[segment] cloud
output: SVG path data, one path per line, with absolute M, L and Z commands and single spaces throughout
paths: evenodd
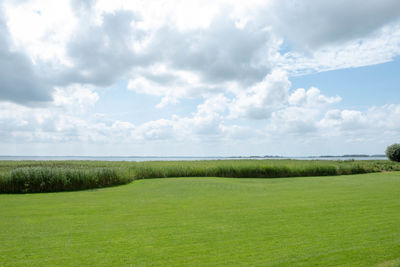
M 143 18 L 139 13 L 128 10 L 117 10 L 111 13 L 107 12 L 102 12 L 99 18 L 93 17 L 75 31 L 66 46 L 66 54 L 70 65 L 60 69 L 58 78 L 55 83 L 62 86 L 74 83 L 80 83 L 98 86 L 109 86 L 121 77 L 131 77 L 128 88 L 137 92 L 155 95 L 163 97 L 158 107 L 179 103 L 180 98 L 192 98 L 225 91 L 231 82 L 247 85 L 256 82 L 268 73 L 270 69 L 268 58 L 272 52 L 278 49 L 279 45 L 261 25 L 251 22 L 238 26 L 237 19 L 230 17 L 231 8 L 218 12 L 210 20 L 209 25 L 180 29 L 175 24 L 167 23 L 157 28 L 148 28 L 148 18 Z M 74 6 L 78 13 L 86 12 L 94 12 L 93 4 L 77 5 L 75 2 Z
M 368 126 L 368 122 L 366 116 L 362 112 L 354 110 L 331 110 L 326 113 L 324 118 L 321 120 L 320 124 L 322 127 L 334 129 L 341 131 L 345 131 L 358 130 L 364 129 Z
M 134 65 L 148 64 L 146 57 L 136 55 L 134 49 L 134 44 L 142 40 L 144 32 L 134 27 L 136 21 L 141 20 L 135 12 L 120 10 L 113 13 L 102 13 L 100 26 L 92 22 L 84 22 L 84 17 L 80 22 L 81 26 L 71 37 L 66 47 L 67 55 L 73 65 L 62 70 L 59 79 L 55 82 L 61 85 L 66 85 L 74 83 L 79 83 L 90 84 L 98 86 L 108 86 L 115 82 L 120 78 L 127 74 Z
M 48 66 L 50 72 L 64 64 L 69 64 L 68 60 L 65 54 L 65 49 L 66 43 L 72 33 L 79 27 L 78 20 L 71 9 L 69 0 L 49 1 L 38 0 L 18 1 L 3 0 L 4 12 L 9 30 L 10 36 L 14 45 L 27 54 L 31 60 L 37 64 Z
M 342 45 L 336 45 L 318 49 L 308 53 L 294 50 L 288 52 L 277 58 L 276 65 L 285 70 L 291 75 L 303 75 L 315 72 L 319 72 L 332 70 L 358 67 L 378 64 L 391 61 L 400 55 L 400 24 L 394 24 L 385 26 L 372 35 L 359 39 L 352 40 Z
M 136 126 L 130 122 L 110 119 L 106 115 L 96 114 L 90 114 L 99 97 L 94 88 L 87 86 L 72 85 L 67 87 L 57 87 L 54 93 L 54 102 L 45 107 L 32 107 L 20 105 L 13 103 L 0 103 L 0 135 L 3 143 L 17 142 L 22 143 L 88 142 L 98 144 L 120 143 L 137 144 L 144 142 L 154 142 L 161 141 L 201 139 L 201 136 L 218 136 L 223 117 L 220 113 L 225 112 L 227 99 L 221 94 L 207 100 L 199 106 L 197 111 L 190 116 L 184 117 L 174 116 L 169 119 L 160 119 L 146 122 Z
M 312 87 L 306 91 L 304 88 L 300 88 L 295 90 L 290 96 L 288 100 L 289 104 L 299 106 L 305 106 L 313 108 L 320 108 L 320 107 L 336 103 L 341 101 L 341 97 L 338 96 L 334 97 L 327 97 L 321 94 L 320 90 L 316 87 Z
M 19 52 L 9 54 L 26 79 L 9 81 L 19 89 L 25 87 L 28 80 L 33 82 L 27 94 L 17 93 L 17 89 L 7 90 L 9 95 L 3 94 L 3 98 L 22 103 L 28 102 L 23 97 L 30 98 L 34 101 L 49 99 L 53 87 L 75 84 L 84 84 L 101 87 L 109 86 L 123 78 L 131 79 L 129 89 L 137 92 L 156 95 L 162 98 L 158 107 L 179 103 L 181 98 L 206 97 L 210 94 L 230 93 L 234 87 L 243 89 L 242 101 L 253 101 L 256 105 L 253 111 L 245 111 L 238 99 L 239 110 L 234 111 L 238 116 L 265 117 L 267 111 L 261 111 L 260 103 L 249 99 L 253 93 L 246 90 L 262 80 L 275 69 L 284 69 L 290 76 L 311 72 L 366 65 L 389 61 L 400 54 L 400 25 L 397 21 L 399 10 L 397 1 L 391 0 L 361 2 L 357 0 L 327 3 L 319 1 L 303 2 L 295 0 L 290 2 L 274 1 L 267 3 L 260 1 L 250 1 L 242 4 L 240 9 L 224 1 L 212 3 L 198 2 L 180 5 L 179 9 L 174 9 L 174 4 L 169 3 L 158 9 L 154 5 L 120 1 L 113 3 L 90 1 L 60 1 L 64 14 L 57 12 L 60 8 L 56 5 L 44 5 L 40 2 L 11 4 L 6 5 L 12 40 L 25 49 L 29 57 Z M 34 34 L 24 36 L 23 17 L 35 26 Z M 284 52 L 285 40 L 297 40 L 302 48 L 295 45 L 288 51 Z M 36 74 L 41 72 L 46 74 L 46 83 Z M 2 76 L 11 76 L 6 72 Z
M 79 14 L 84 13 L 91 10 L 96 3 L 97 0 L 71 0 L 70 4 L 72 9 L 73 10 L 77 13 Z
M 271 13 L 274 17 L 274 23 L 279 31 L 281 31 L 291 42 L 299 45 L 307 49 L 314 50 L 329 45 L 329 46 L 347 42 L 356 39 L 364 38 L 379 29 L 383 26 L 399 19 L 400 13 L 400 2 L 396 0 L 365 0 L 309 1 L 294 0 L 292 1 L 275 1 Z
M 165 64 L 155 64 L 144 70 L 139 70 L 135 78 L 130 78 L 128 85 L 128 89 L 137 93 L 153 95 L 162 97 L 161 101 L 156 107 L 161 108 L 169 104 L 176 104 L 183 98 L 187 98 L 204 97 L 211 94 L 217 94 L 226 90 L 222 86 L 204 83 L 201 82 L 199 76 L 189 71 L 177 70 L 169 70 Z
M 197 110 L 188 116 L 175 116 L 165 119 L 159 119 L 136 125 L 128 121 L 117 120 L 108 118 L 106 114 L 92 114 L 93 107 L 98 99 L 95 89 L 87 86 L 72 85 L 68 87 L 58 87 L 54 93 L 54 103 L 42 108 L 24 106 L 12 103 L 0 103 L 0 135 L 2 140 L 1 145 L 14 143 L 25 144 L 56 144 L 81 143 L 99 145 L 120 144 L 151 147 L 158 144 L 171 149 L 177 144 L 185 144 L 186 148 L 209 144 L 237 144 L 242 150 L 245 143 L 258 151 L 264 146 L 268 147 L 282 138 L 286 139 L 288 145 L 311 145 L 320 142 L 325 142 L 327 138 L 338 144 L 349 141 L 354 148 L 354 143 L 377 142 L 382 145 L 392 142 L 398 137 L 400 112 L 400 105 L 387 105 L 379 107 L 373 107 L 364 112 L 357 110 L 328 110 L 335 101 L 323 101 L 323 108 L 311 105 L 313 97 L 306 101 L 288 102 L 292 97 L 303 90 L 296 90 L 288 95 L 285 102 L 272 111 L 269 119 L 260 121 L 255 119 L 255 124 L 245 124 L 240 120 L 228 117 L 232 100 L 222 94 L 212 95 L 197 106 Z M 317 99 L 335 99 L 325 96 L 318 90 Z M 304 92 L 307 99 L 307 91 L 317 92 L 314 88 Z M 234 149 L 228 151 L 240 151 Z
M 158 120 L 147 122 L 142 125 L 138 128 L 139 137 L 146 140 L 161 140 L 172 139 L 174 136 L 174 121 L 165 119 L 162 119 Z
M 197 106 L 197 110 L 189 116 L 184 117 L 174 116 L 170 119 L 162 119 L 149 122 L 138 126 L 139 135 L 144 139 L 153 140 L 162 140 L 166 139 L 173 140 L 200 140 L 209 137 L 216 139 L 220 137 L 224 128 L 223 123 L 224 116 L 223 115 L 226 111 L 229 104 L 229 100 L 221 94 L 212 96 Z
M 400 130 L 400 105 L 390 104 L 392 105 L 386 105 L 379 107 L 370 107 L 367 111 L 363 112 L 356 110 L 330 110 L 325 115 L 318 123 L 318 127 L 325 131 L 327 134 L 334 135 L 346 135 L 351 134 L 363 136 L 373 136 L 376 138 L 387 135 L 398 135 L 398 131 Z
M 10 38 L 7 26 L 3 16 L 4 16 L 0 5 L 0 82 L 1 86 L 0 93 L 0 101 L 9 101 L 24 104 L 34 104 L 38 102 L 44 102 L 51 101 L 51 89 L 44 78 L 40 77 L 37 72 L 37 67 L 32 62 L 24 53 L 14 49 L 10 41 Z
M 262 27 L 254 23 L 248 23 L 242 28 L 238 27 L 235 22 L 229 15 L 229 8 L 228 11 L 220 11 L 213 19 L 207 28 L 197 28 L 184 31 L 180 31 L 176 28 L 167 26 L 159 29 L 155 35 L 155 39 L 151 44 L 153 51 L 160 51 L 163 60 L 173 68 L 192 71 L 198 74 L 204 82 L 217 83 L 228 81 L 238 81 L 244 83 L 249 83 L 259 80 L 269 72 L 270 68 L 268 61 L 269 44 L 270 38 L 268 32 L 264 31 Z
M 256 149 L 276 138 L 296 138 L 307 135 L 302 141 L 329 138 L 359 140 L 363 135 L 368 141 L 382 134 L 385 141 L 398 138 L 400 111 L 399 105 L 372 107 L 366 111 L 342 109 L 337 105 L 342 99 L 338 96 L 327 96 L 318 88 L 291 88 L 289 77 L 315 72 L 369 65 L 390 61 L 400 54 L 400 4 L 393 0 L 307 1 L 242 1 L 237 5 L 225 0 L 208 2 L 200 1 L 168 1 L 156 7 L 149 1 L 61 1 L 54 2 L 5 0 L 0 18 L 0 132 L 3 143 L 58 143 L 79 142 L 97 144 L 153 144 L 171 146 L 180 142 L 206 144 L 243 142 L 242 147 L 252 143 Z M 178 114 L 134 125 L 136 113 L 119 120 L 105 114 L 94 114 L 101 95 L 97 90 L 105 86 L 114 91 L 116 81 L 129 80 L 127 90 L 149 95 L 159 98 L 158 109 L 175 103 Z M 189 112 L 185 100 L 195 98 L 194 102 L 202 102 L 194 112 Z M 153 106 L 142 112 L 151 114 Z
M 234 17 L 230 16 L 231 8 L 218 11 L 206 26 L 184 29 L 180 29 L 174 24 L 168 23 L 153 32 L 143 53 L 153 55 L 154 62 L 148 67 L 135 69 L 136 76 L 140 73 L 139 77 L 131 78 L 129 89 L 157 95 L 165 96 L 159 106 L 164 106 L 169 103 L 177 103 L 180 98 L 197 97 L 215 93 L 217 94 L 228 90 L 232 83 L 240 84 L 240 86 L 248 86 L 259 81 L 271 71 L 270 58 L 279 48 L 279 41 L 273 38 L 268 30 L 256 20 L 239 25 Z
M 312 87 L 307 90 L 303 88 L 299 88 L 290 93 L 282 104 L 281 108 L 273 110 L 269 124 L 267 126 L 268 131 L 272 133 L 278 133 L 282 135 L 303 135 L 311 133 L 317 133 L 318 129 L 318 124 L 325 111 L 330 108 L 331 105 L 341 101 L 340 96 L 330 97 L 323 95 L 319 89 L 315 87 Z
M 192 133 L 196 135 L 214 135 L 218 136 L 221 132 L 225 113 L 228 108 L 230 100 L 223 95 L 224 94 L 220 94 L 211 97 L 205 100 L 204 103 L 197 105 L 197 112 L 193 114 L 192 118 L 186 118 L 182 120 L 185 129 L 192 129 Z
M 320 112 L 316 109 L 300 107 L 294 107 L 290 106 L 272 113 L 270 125 L 269 123 L 268 128 L 271 132 L 279 133 L 285 135 L 290 134 L 303 135 L 312 132 L 316 132 L 316 123 Z
M 83 135 L 79 134 L 85 129 L 88 124 L 85 120 L 79 117 L 87 111 L 98 100 L 98 95 L 88 88 L 80 88 L 78 85 L 66 88 L 57 88 L 53 93 L 54 103 L 49 103 L 45 106 L 35 106 L 31 107 L 8 102 L 0 103 L 0 125 L 2 130 L 3 142 L 19 140 L 19 142 L 42 142 L 67 141 Z
M 62 108 L 67 109 L 69 113 L 79 113 L 77 114 L 83 113 L 91 109 L 99 99 L 99 95 L 91 88 L 87 86 L 80 86 L 75 84 L 71 86 L 63 88 L 56 88 L 53 96 L 54 100 L 54 106 Z
M 291 84 L 285 72 L 276 70 L 265 77 L 264 80 L 237 93 L 230 107 L 232 117 L 241 117 L 255 119 L 268 119 L 274 110 L 278 109 L 286 102 Z
M 321 120 L 324 116 L 324 114 L 329 117 L 329 112 L 335 113 L 329 110 L 332 105 L 341 101 L 341 97 L 337 96 L 333 97 L 325 96 L 317 87 L 312 87 L 307 90 L 303 88 L 299 88 L 287 94 L 287 96 L 283 101 L 279 107 L 274 109 L 271 114 L 271 117 L 266 126 L 266 131 L 273 135 L 277 134 L 280 136 L 285 136 L 289 135 L 294 136 L 300 136 L 313 134 L 314 135 L 318 135 L 320 130 L 320 126 L 324 124 Z M 326 124 L 326 128 L 330 128 Z

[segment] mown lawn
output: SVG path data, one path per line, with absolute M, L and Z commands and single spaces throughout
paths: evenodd
M 128 185 L 85 191 L 54 193 L 10 195 L 0 195 L 0 266 L 99 266 L 154 265 L 177 266 L 187 265 L 210 266 L 232 265 L 251 266 L 290 266 L 295 265 L 318 266 L 398 266 L 400 262 L 400 172 L 343 176 L 294 178 L 259 179 L 213 178 L 178 178 L 138 180 Z

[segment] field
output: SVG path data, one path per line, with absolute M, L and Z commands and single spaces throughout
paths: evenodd
M 383 172 L 357 175 L 266 179 L 238 178 L 195 178 L 144 179 L 120 186 L 85 191 L 33 194 L 0 194 L 0 266 L 159 266 L 222 266 L 291 266 L 295 265 L 314 266 L 400 266 L 400 172 Z

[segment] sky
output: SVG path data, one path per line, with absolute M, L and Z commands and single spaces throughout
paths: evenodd
M 45 156 L 229 156 L 269 155 L 294 156 L 360 154 L 383 154 L 387 146 L 400 141 L 400 0 L 285 0 L 210 1 L 200 0 L 111 1 L 103 0 L 0 0 L 0 155 Z

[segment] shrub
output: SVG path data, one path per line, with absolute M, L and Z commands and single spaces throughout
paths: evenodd
M 400 144 L 391 144 L 393 145 L 388 146 L 386 150 L 386 156 L 392 161 L 400 162 Z

